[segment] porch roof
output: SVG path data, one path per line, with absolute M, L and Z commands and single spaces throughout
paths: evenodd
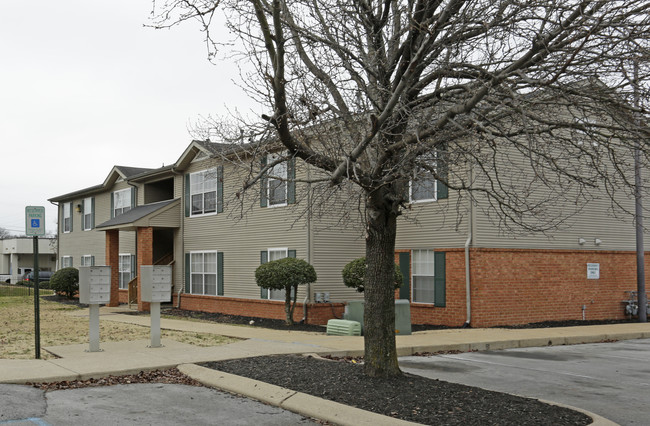
M 134 230 L 139 227 L 172 228 L 176 228 L 180 227 L 181 216 L 180 199 L 174 199 L 138 206 L 95 227 L 99 230 L 105 231 L 114 229 L 125 230 Z

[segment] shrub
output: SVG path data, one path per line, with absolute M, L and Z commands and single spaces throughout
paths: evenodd
M 359 292 L 364 292 L 364 283 L 367 266 L 365 257 L 361 257 L 350 262 L 343 268 L 342 273 L 344 284 L 348 287 L 353 288 Z M 403 275 L 400 270 L 399 265 L 395 264 L 394 283 L 394 288 L 398 290 L 401 286 L 403 281 Z
M 255 277 L 257 285 L 263 288 L 271 290 L 285 290 L 285 305 L 286 323 L 289 325 L 293 324 L 293 314 L 296 302 L 297 292 L 298 285 L 313 283 L 318 279 L 314 267 L 304 260 L 293 258 L 284 258 L 277 260 L 268 262 L 259 266 L 255 272 Z M 293 304 L 290 302 L 293 294 Z
M 56 293 L 65 295 L 68 299 L 72 299 L 78 290 L 79 288 L 78 281 L 79 283 L 79 273 L 77 269 L 72 267 L 68 267 L 59 270 L 53 274 L 50 280 L 50 288 L 54 290 Z

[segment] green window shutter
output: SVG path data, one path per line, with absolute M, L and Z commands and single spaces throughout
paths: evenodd
M 296 258 L 296 250 L 288 250 L 288 252 L 287 257 L 292 258 Z
M 293 157 L 287 161 L 287 203 L 292 204 L 296 203 L 296 184 L 295 180 L 296 176 L 295 161 L 295 157 Z
M 223 252 L 217 252 L 217 295 L 224 296 L 224 267 Z
M 70 202 L 70 232 L 74 231 L 73 230 L 73 222 L 74 215 L 73 204 L 74 203 Z
M 223 166 L 219 166 L 217 169 L 217 213 L 222 213 L 223 211 Z
M 114 192 L 111 192 L 110 199 L 110 217 L 111 219 L 114 218 Z
M 267 207 L 267 183 L 266 172 L 260 179 L 260 207 Z M 265 155 L 261 160 L 261 168 L 263 169 L 267 164 L 267 159 Z
M 185 290 L 184 292 L 189 294 L 190 292 L 190 280 L 191 276 L 190 271 L 190 253 L 186 253 L 185 256 Z
M 94 229 L 95 227 L 95 197 L 92 197 L 91 200 L 91 229 Z
M 446 181 L 448 178 L 448 158 L 449 158 L 447 150 L 448 144 L 443 142 L 439 147 L 437 151 L 438 173 L 439 176 Z M 446 184 L 440 181 L 437 181 L 437 199 L 448 199 L 448 188 Z
M 189 173 L 185 175 L 184 195 L 185 213 L 185 217 L 189 217 L 190 215 L 190 200 L 191 202 L 190 193 L 190 175 Z
M 401 299 L 410 300 L 410 253 L 406 252 L 399 252 L 399 267 L 401 272 L 403 276 L 403 282 L 399 292 L 399 298 Z
M 95 257 L 93 254 L 91 257 L 91 266 L 95 266 Z
M 63 233 L 64 231 L 64 204 L 66 203 L 62 203 L 61 205 L 60 203 L 59 217 L 60 233 Z
M 131 261 L 131 280 L 135 278 L 136 277 L 138 272 L 137 269 L 137 260 L 135 255 L 131 255 L 130 257 Z
M 268 262 L 268 252 L 265 250 L 260 252 L 260 264 L 264 264 Z M 261 293 L 260 295 L 261 299 L 268 299 L 268 289 L 266 289 L 262 287 L 260 287 Z
M 131 187 L 131 209 L 135 208 L 137 203 L 137 194 L 136 189 L 135 187 Z
M 446 307 L 446 275 L 445 266 L 446 252 L 435 252 L 434 255 L 434 306 L 441 307 Z

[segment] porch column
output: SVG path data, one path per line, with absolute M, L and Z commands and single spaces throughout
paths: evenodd
M 106 265 L 111 267 L 111 276 L 110 301 L 107 305 L 113 307 L 119 306 L 119 230 L 108 230 L 105 237 L 106 243 Z
M 150 311 L 150 303 L 141 301 L 141 279 L 140 266 L 145 265 L 153 265 L 153 227 L 137 227 L 137 272 L 136 270 L 137 277 L 137 289 L 138 311 Z

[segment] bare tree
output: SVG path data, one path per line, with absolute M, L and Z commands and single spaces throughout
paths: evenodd
M 10 231 L 7 230 L 7 229 L 0 227 L 0 239 L 5 239 L 10 237 L 11 235 Z
M 233 123 L 245 131 L 232 137 L 235 142 L 256 142 L 241 147 L 247 154 L 240 157 L 250 170 L 243 192 L 288 157 L 296 157 L 319 170 L 312 182 L 321 185 L 323 197 L 354 185 L 361 195 L 368 267 L 365 288 L 365 368 L 368 376 L 400 375 L 394 337 L 393 272 L 397 218 L 409 203 L 409 186 L 434 178 L 442 185 L 495 213 L 504 229 L 531 231 L 553 230 L 595 194 L 609 193 L 618 212 L 634 210 L 617 195 L 634 191 L 632 151 L 636 139 L 643 138 L 642 162 L 648 164 L 648 130 L 630 118 L 647 115 L 642 103 L 634 107 L 630 79 L 625 79 L 625 62 L 633 57 L 630 40 L 647 50 L 650 1 L 507 0 L 163 0 L 154 2 L 154 27 L 170 27 L 188 20 L 199 20 L 212 53 L 237 50 L 244 65 L 241 85 L 268 110 L 259 119 Z M 215 27 L 219 10 L 235 40 L 232 46 L 221 46 Z M 288 154 L 260 168 L 259 159 L 276 143 Z M 640 65 L 636 87 L 648 99 L 648 61 Z M 557 206 L 575 206 L 573 211 L 558 211 Z

